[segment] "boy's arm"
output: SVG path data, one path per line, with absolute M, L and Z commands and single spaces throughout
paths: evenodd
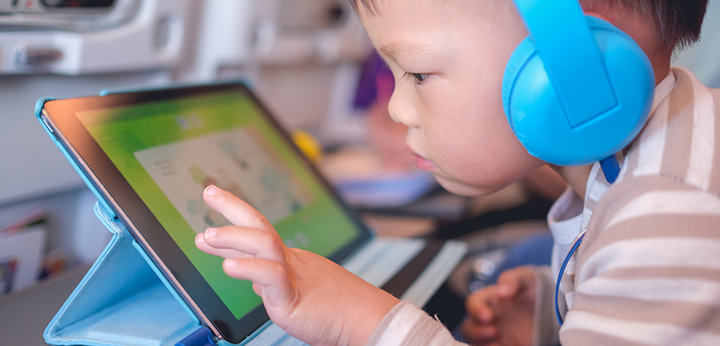
M 440 322 L 427 315 L 424 311 L 407 302 L 403 302 L 395 307 L 382 321 L 371 337 L 368 346 L 401 345 L 425 346 L 440 345 L 460 345 Z M 557 345 L 559 327 L 554 314 L 554 284 L 550 267 L 531 267 L 523 267 L 529 271 L 530 279 L 535 281 L 534 288 L 534 309 L 528 310 L 534 312 L 532 338 L 532 345 L 536 346 Z M 498 330 L 498 333 L 510 333 L 514 335 L 518 332 L 512 328 L 521 326 L 502 323 L 509 330 Z M 505 338 L 498 336 L 497 340 L 486 340 L 488 344 L 496 344 L 501 340 L 515 342 L 519 341 L 513 337 Z M 507 308 L 519 308 L 511 304 Z
M 624 186 L 609 190 L 603 198 L 614 203 L 598 204 L 593 216 L 602 216 L 591 222 L 589 229 L 598 231 L 588 232 L 578 254 L 575 275 L 574 303 L 567 315 L 559 335 L 563 345 L 720 345 L 720 218 L 720 197 L 673 179 L 659 177 L 627 179 L 621 182 Z
M 433 346 L 466 345 L 455 340 L 443 324 L 427 315 L 427 313 L 408 302 L 402 302 L 397 305 L 387 314 L 368 341 L 367 346 Z

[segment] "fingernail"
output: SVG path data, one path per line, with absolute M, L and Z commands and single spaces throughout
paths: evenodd
M 216 194 L 219 190 L 215 185 L 210 185 L 208 186 L 207 186 L 204 192 L 206 194 L 210 196 L 212 196 Z
M 230 258 L 231 259 L 225 259 L 225 266 L 230 267 L 235 267 L 238 263 L 238 261 L 239 260 Z
M 196 243 L 200 244 L 204 244 L 205 242 L 204 235 L 202 234 L 197 234 L 195 240 Z
M 508 295 L 512 293 L 511 291 L 511 287 L 503 285 L 500 285 L 498 288 L 498 293 L 502 295 Z
M 208 237 L 213 237 L 216 233 L 217 228 L 208 228 L 205 232 L 205 236 Z

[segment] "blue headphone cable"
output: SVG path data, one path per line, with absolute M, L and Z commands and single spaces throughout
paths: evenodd
M 618 176 L 621 168 L 617 159 L 614 154 L 604 159 L 600 160 L 600 164 L 606 179 L 610 184 L 614 183 Z
M 585 233 L 583 233 L 572 246 L 568 254 L 565 258 L 559 272 L 556 284 L 555 291 L 555 306 L 556 316 L 561 327 L 563 323 L 563 319 L 559 310 L 558 298 L 559 292 L 559 288 L 562 281 L 562 277 L 568 263 L 579 246 L 581 244 L 584 237 Z

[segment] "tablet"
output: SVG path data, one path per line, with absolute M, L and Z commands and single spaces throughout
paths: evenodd
M 236 344 L 268 320 L 260 298 L 253 292 L 251 282 L 228 277 L 222 270 L 222 258 L 206 254 L 197 249 L 194 242 L 195 235 L 209 227 L 229 225 L 228 221 L 204 202 L 201 192 L 211 183 L 237 195 L 265 215 L 288 246 L 306 249 L 339 262 L 371 238 L 371 234 L 349 210 L 330 186 L 294 145 L 287 135 L 246 86 L 236 83 L 126 93 L 45 102 L 41 115 L 41 120 L 98 195 L 105 201 L 195 314 L 219 338 Z

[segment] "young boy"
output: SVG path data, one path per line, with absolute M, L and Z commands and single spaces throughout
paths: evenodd
M 623 151 L 624 161 L 619 179 L 610 187 L 598 166 L 556 167 L 571 188 L 552 210 L 550 218 L 557 247 L 555 257 L 564 258 L 573 239 L 586 230 L 584 240 L 567 269 L 563 279 L 565 323 L 558 334 L 563 345 L 592 344 L 720 344 L 720 177 L 720 125 L 714 101 L 720 100 L 720 92 L 703 87 L 687 69 L 669 69 L 673 49 L 698 39 L 707 0 L 583 0 L 585 14 L 605 19 L 633 37 L 648 56 L 654 68 L 656 91 L 650 118 L 640 135 Z M 511 53 L 528 34 L 511 0 L 356 0 L 355 6 L 372 41 L 398 80 L 388 108 L 393 119 L 409 126 L 406 144 L 415 156 L 418 168 L 430 171 L 447 190 L 463 195 L 482 195 L 498 190 L 545 163 L 528 153 L 513 134 L 504 114 L 501 95 L 503 72 Z M 211 228 L 195 238 L 199 249 L 226 258 L 222 265 L 227 275 L 253 281 L 255 292 L 262 297 L 270 318 L 288 333 L 312 345 L 449 345 L 455 342 L 442 325 L 418 309 L 370 285 L 330 261 L 305 251 L 287 248 L 267 220 L 246 203 L 212 185 L 205 190 L 205 201 L 237 226 Z M 540 269 L 523 268 L 504 274 L 497 285 L 477 293 L 467 301 L 471 319 L 463 326 L 469 339 L 479 344 L 522 344 L 554 342 L 557 332 L 534 321 L 553 321 L 553 278 L 547 278 Z

